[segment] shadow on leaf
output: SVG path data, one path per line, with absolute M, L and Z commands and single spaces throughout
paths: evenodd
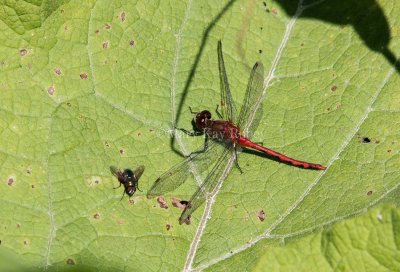
M 179 104 L 176 115 L 176 124 L 178 123 L 182 112 L 183 106 L 185 103 L 186 98 L 188 94 L 191 83 L 194 76 L 204 49 L 204 48 L 209 36 L 209 34 L 216 24 L 229 9 L 233 4 L 237 0 L 233 0 L 228 2 L 208 25 L 204 32 L 198 52 L 193 63 L 192 68 L 184 86 L 182 98 Z M 171 138 L 170 143 L 172 150 L 183 157 L 185 156 L 175 147 L 175 139 L 174 134 Z
M 362 1 L 356 0 L 349 0 L 345 1 L 339 0 L 329 0 L 323 1 L 307 0 L 303 2 L 303 7 L 310 7 L 305 9 L 299 18 L 308 18 L 317 19 L 325 22 L 342 26 L 351 25 L 364 43 L 370 50 L 381 53 L 400 74 L 400 65 L 394 53 L 389 50 L 389 43 L 391 38 L 391 34 L 388 22 L 382 9 L 375 0 L 366 0 Z M 297 10 L 298 1 L 287 0 L 276 1 L 285 11 L 290 16 L 294 16 Z

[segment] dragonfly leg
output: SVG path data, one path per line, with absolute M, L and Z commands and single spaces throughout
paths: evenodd
M 195 151 L 190 153 L 187 157 L 191 157 L 193 155 L 203 153 L 207 151 L 209 146 L 209 138 L 206 136 L 208 135 L 206 135 L 203 149 L 201 150 Z
M 191 131 L 181 128 L 176 128 L 179 130 L 190 136 L 198 136 L 203 134 L 203 132 L 201 131 L 195 131 L 197 130 Z
M 191 107 L 189 105 L 189 109 L 191 113 L 192 114 L 196 114 L 200 112 L 197 112 L 193 111 Z
M 221 113 L 220 114 L 218 107 L 219 109 L 219 105 L 217 105 L 216 110 L 215 110 L 220 119 L 223 119 L 223 117 Z
M 237 168 L 239 169 L 241 175 L 242 173 L 243 175 L 243 172 L 239 164 L 238 159 L 237 149 L 235 145 L 234 151 L 235 157 L 235 163 Z

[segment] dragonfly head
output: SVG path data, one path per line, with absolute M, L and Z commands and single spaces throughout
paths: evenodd
M 197 113 L 194 119 L 196 126 L 199 130 L 201 130 L 205 129 L 211 120 L 211 114 L 209 111 L 205 110 L 204 111 Z

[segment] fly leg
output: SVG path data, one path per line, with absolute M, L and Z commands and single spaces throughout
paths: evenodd
M 122 183 L 120 182 L 119 186 L 113 188 L 113 189 L 117 189 L 117 188 L 121 187 Z
M 125 190 L 124 189 L 123 194 L 120 200 L 121 202 L 125 194 Z

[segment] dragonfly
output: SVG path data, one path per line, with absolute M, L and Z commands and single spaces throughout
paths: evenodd
M 138 186 L 138 182 L 140 178 L 144 171 L 145 167 L 141 165 L 133 171 L 130 169 L 121 170 L 114 166 L 110 166 L 110 170 L 113 175 L 117 178 L 119 182 L 119 186 L 115 187 L 114 190 L 122 186 L 120 185 L 124 185 L 124 191 L 122 196 L 121 201 L 125 194 L 126 193 L 129 197 L 130 198 L 136 191 L 137 190 L 141 191 L 140 190 Z
M 188 202 L 179 219 L 180 224 L 189 222 L 193 212 L 204 203 L 207 198 L 222 180 L 222 175 L 233 155 L 237 166 L 241 173 L 237 158 L 241 148 L 248 148 L 257 150 L 284 163 L 298 167 L 317 170 L 324 170 L 327 168 L 319 164 L 297 160 L 251 141 L 250 139 L 258 126 L 262 115 L 262 108 L 260 105 L 263 93 L 264 69 L 261 62 L 256 62 L 252 69 L 248 83 L 243 103 L 238 118 L 236 115 L 236 108 L 231 94 L 225 67 L 222 51 L 222 44 L 220 40 L 217 48 L 221 95 L 221 102 L 216 111 L 220 119 L 216 120 L 212 119 L 211 113 L 207 110 L 197 112 L 193 120 L 195 127 L 195 131 L 190 131 L 183 129 L 179 129 L 190 136 L 206 135 L 203 149 L 192 153 L 184 160 L 167 171 L 158 178 L 147 193 L 148 198 L 154 197 L 167 192 L 172 191 L 184 183 L 191 173 L 192 166 L 195 166 L 195 170 L 199 173 L 211 168 L 204 180 Z M 218 111 L 220 106 L 221 112 Z

